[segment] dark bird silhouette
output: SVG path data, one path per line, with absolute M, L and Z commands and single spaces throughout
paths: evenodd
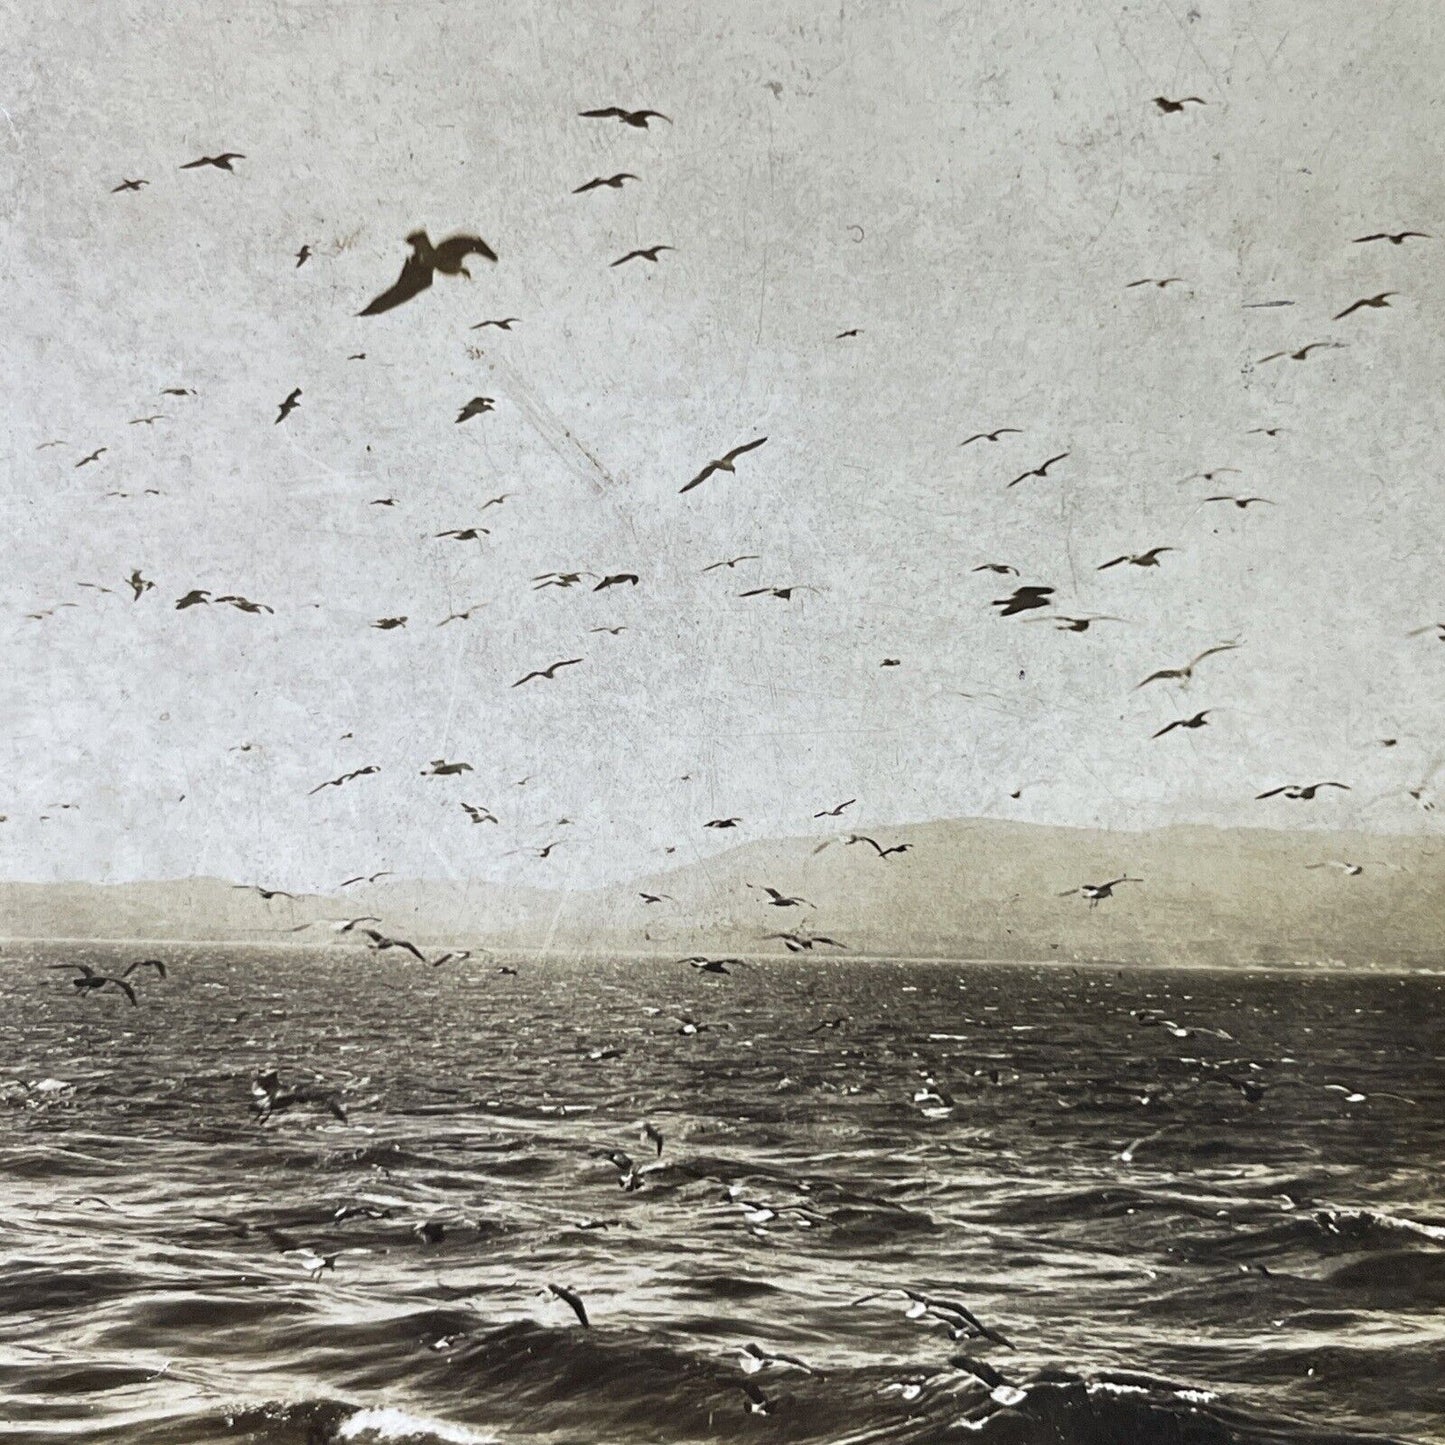
M 707 821 L 703 826 L 710 829 L 728 829 L 735 828 L 743 820 L 739 817 L 726 817 Z
M 659 244 L 650 247 L 634 249 L 612 262 L 610 266 L 615 268 L 635 259 L 642 259 L 657 264 L 660 251 L 676 249 L 668 244 Z
M 157 421 L 167 419 L 164 414 L 152 414 L 129 420 L 127 424 L 132 426 L 141 424 L 152 425 Z
M 163 980 L 167 978 L 167 968 L 164 962 L 158 959 L 151 958 L 133 961 L 127 965 L 122 974 L 122 978 L 129 978 L 131 974 L 148 968 L 153 969 L 158 977 Z
M 1309 343 L 1296 351 L 1283 350 L 1272 353 L 1260 359 L 1257 364 L 1262 364 L 1280 358 L 1287 358 L 1296 361 L 1303 361 L 1307 360 L 1311 352 L 1321 349 L 1343 349 L 1345 344 L 1331 341 Z
M 1144 278 L 1127 283 L 1125 290 L 1143 286 L 1153 286 L 1160 289 L 1164 289 L 1171 284 L 1183 284 L 1183 278 L 1173 276 L 1164 278 Z
M 378 765 L 368 765 L 361 768 L 344 773 L 336 778 L 326 781 L 309 791 L 308 796 L 313 795 L 327 787 L 339 787 L 357 778 L 379 773 L 381 769 Z
M 846 809 L 856 802 L 856 798 L 851 798 L 830 809 L 822 810 L 813 815 L 815 819 L 827 817 L 840 817 Z
M 203 589 L 193 589 L 175 602 L 175 610 L 183 610 L 196 605 L 209 605 L 210 599 L 210 593 Z
M 1103 620 L 1123 621 L 1118 617 L 1100 614 L 1096 615 L 1070 616 L 1060 614 L 1034 618 L 1026 618 L 1025 622 L 1041 622 L 1051 625 L 1057 630 L 1078 633 L 1086 633 L 1095 622 Z
M 671 895 L 656 894 L 644 892 L 640 892 L 638 896 L 645 903 L 650 905 L 659 903 L 663 901 L 675 901 Z
M 145 592 L 153 589 L 155 585 L 152 581 L 145 579 L 139 569 L 134 569 L 127 580 L 133 592 L 133 600 L 138 602 Z
M 268 1070 L 256 1076 L 251 1085 L 252 1102 L 251 1109 L 258 1117 L 258 1122 L 264 1124 L 272 1115 L 300 1105 L 320 1105 L 341 1122 L 347 1122 L 347 1114 L 339 1091 L 312 1084 L 299 1083 L 283 1088 L 277 1070 Z
M 81 993 L 95 992 L 108 987 L 114 987 L 125 995 L 133 1006 L 138 1006 L 138 1000 L 133 987 L 123 979 L 101 974 L 89 966 L 81 963 L 71 964 L 50 964 L 49 968 L 71 968 L 79 971 L 71 981 L 76 990 Z
M 626 181 L 641 179 L 636 174 L 623 172 L 606 177 L 595 177 L 582 185 L 573 189 L 572 194 L 581 194 L 602 187 L 608 187 L 616 189 L 622 189 Z
M 1445 642 L 1445 622 L 1435 622 L 1409 631 L 1406 635 L 1412 637 L 1435 634 L 1440 641 Z
M 499 824 L 499 820 L 491 810 L 481 805 L 474 805 L 463 802 L 460 806 L 473 824 L 479 824 L 488 823 Z
M 432 285 L 435 273 L 472 278 L 465 262 L 469 256 L 475 254 L 493 262 L 498 260 L 497 254 L 480 237 L 464 234 L 450 236 L 434 246 L 425 229 L 409 233 L 406 239 L 411 251 L 396 282 L 387 290 L 376 297 L 358 314 L 363 316 L 380 314 L 407 302 Z
M 1153 102 L 1161 113 L 1169 114 L 1181 112 L 1187 104 L 1192 103 L 1206 106 L 1206 101 L 1196 96 L 1186 96 L 1176 100 L 1161 96 L 1153 97 Z
M 735 473 L 735 461 L 741 456 L 763 445 L 768 439 L 764 436 L 731 449 L 722 458 L 711 461 L 691 480 L 680 490 L 680 494 L 692 490 L 717 472 Z
M 1069 451 L 1051 457 L 1039 466 L 1021 473 L 1006 485 L 1008 489 L 1031 477 L 1044 478 L 1053 465 L 1069 456 Z
M 108 447 L 100 447 L 74 464 L 75 470 L 92 463 L 98 462 L 99 458 L 108 451 Z
M 258 894 L 263 900 L 268 902 L 277 897 L 283 897 L 293 901 L 297 896 L 284 890 L 274 889 L 267 889 L 258 885 L 231 885 L 235 891 L 252 891 Z
M 478 396 L 469 400 L 460 410 L 455 420 L 457 425 L 463 423 L 470 419 L 494 410 L 496 406 L 492 397 Z
M 1206 726 L 1208 714 L 1211 710 L 1206 709 L 1186 718 L 1176 719 L 1152 734 L 1152 738 L 1159 738 L 1176 729 L 1196 729 Z
M 408 619 L 406 615 L 379 618 L 370 624 L 372 628 L 380 630 L 393 630 L 406 627 Z
M 815 591 L 818 589 L 804 584 L 793 584 L 783 587 L 771 586 L 751 589 L 737 595 L 744 598 L 766 595 L 789 602 L 795 590 Z
M 866 844 L 872 847 L 880 859 L 885 859 L 891 855 L 904 853 L 911 848 L 911 844 L 894 845 L 886 848 L 871 837 L 864 835 L 850 835 L 845 840 L 845 846 L 861 844 Z
M 535 583 L 534 590 L 542 590 L 547 587 L 555 586 L 564 590 L 578 584 L 584 576 L 593 576 L 594 574 L 578 572 L 553 572 L 545 574 L 539 574 L 531 579 Z
M 469 620 L 473 614 L 486 605 L 485 603 L 477 603 L 462 611 L 454 612 L 438 622 L 437 626 L 444 626 L 456 620 Z
M 514 324 L 520 322 L 521 318 L 513 316 L 499 319 L 487 319 L 473 325 L 469 329 L 481 329 L 494 328 L 510 332 Z
M 732 569 L 741 562 L 748 560 L 760 560 L 759 554 L 743 554 L 736 557 L 716 562 L 701 569 L 704 574 L 713 570 L 724 567 Z
M 615 626 L 601 626 L 589 628 L 588 631 L 592 633 L 605 633 L 613 636 L 617 636 L 627 630 L 624 624 Z
M 578 112 L 580 118 L 614 118 L 627 125 L 636 128 L 646 129 L 651 119 L 655 118 L 671 124 L 670 118 L 659 112 L 647 109 L 631 111 L 615 105 Z
M 973 434 L 958 444 L 961 448 L 980 440 L 985 440 L 989 442 L 997 442 L 1002 435 L 1009 434 L 1023 434 L 1021 429 L 1010 427 L 1002 427 L 991 431 Z
M 471 541 L 480 540 L 481 536 L 490 536 L 490 530 L 483 527 L 474 526 L 462 529 L 453 529 L 434 534 L 436 539 L 452 539 L 458 541 Z
M 1237 509 L 1244 510 L 1254 504 L 1277 505 L 1270 499 L 1258 496 L 1248 495 L 1219 494 L 1204 498 L 1204 503 L 1232 503 Z
M 572 1309 L 582 1327 L 590 1327 L 590 1323 L 584 1303 L 578 1295 L 569 1288 L 552 1283 L 548 1283 L 545 1290 L 553 1297 L 567 1304 Z
M 1121 884 L 1130 882 L 1141 883 L 1142 879 L 1124 875 L 1104 883 L 1096 884 L 1083 884 L 1076 888 L 1062 892 L 1057 896 L 1064 897 L 1078 894 L 1087 899 L 1091 908 L 1097 907 L 1100 902 L 1113 896 L 1113 889 Z
M 421 776 L 452 776 L 467 772 L 474 771 L 471 764 L 464 762 L 448 762 L 443 759 L 435 759 L 430 762 L 429 767 L 421 772 Z
M 999 608 L 1001 617 L 1012 616 L 1025 611 L 1047 607 L 1052 605 L 1050 598 L 1055 591 L 1053 587 L 1030 585 L 1017 588 L 1010 597 L 991 600 L 990 606 Z
M 834 338 L 836 340 L 858 337 L 861 333 L 861 329 L 856 327 L 847 329 L 836 334 Z
M 123 179 L 121 183 L 111 190 L 111 194 L 130 191 L 138 192 L 143 187 L 150 183 L 144 179 Z
M 1430 234 L 1411 230 L 1406 230 L 1395 233 L 1373 233 L 1353 239 L 1353 243 L 1366 243 L 1383 240 L 1397 246 L 1403 243 L 1406 239 L 1413 238 L 1431 239 Z
M 766 939 L 783 941 L 788 951 L 792 953 L 811 952 L 815 946 L 821 945 L 839 948 L 846 951 L 847 946 L 838 941 L 826 936 L 784 931 L 766 935 Z M 820 1026 L 808 1032 L 815 1032 L 824 1027 L 835 1028 L 846 1020 L 838 1019 Z
M 1359 299 L 1334 316 L 1332 320 L 1341 320 L 1351 315 L 1356 311 L 1364 308 L 1383 309 L 1389 308 L 1390 304 L 1388 298 L 1400 294 L 1394 291 L 1386 291 Z
M 617 585 L 627 584 L 637 586 L 640 580 L 638 574 L 625 573 L 605 575 L 594 587 L 593 591 L 599 591 Z
M 480 506 L 479 510 L 485 510 L 494 505 L 503 505 L 508 499 L 513 497 L 518 494 L 504 492 L 488 499 Z
M 1106 570 L 1124 564 L 1145 568 L 1155 567 L 1159 565 L 1158 558 L 1164 553 L 1177 550 L 1168 546 L 1159 546 L 1138 554 L 1124 554 L 1114 558 L 1104 564 L 1100 564 L 1096 570 Z
M 532 671 L 516 681 L 511 686 L 515 688 L 533 679 L 539 679 L 554 680 L 556 672 L 561 668 L 582 663 L 585 659 L 577 658 L 557 662 L 544 669 Z
M 1281 795 L 1290 800 L 1313 800 L 1319 789 L 1328 787 L 1347 791 L 1351 790 L 1349 785 L 1333 781 L 1326 781 L 1305 785 L 1280 785 L 1256 795 L 1256 800 L 1265 800 Z
M 999 575 L 1019 575 L 1018 569 L 1010 564 L 987 562 L 976 566 L 971 569 L 974 573 L 985 571 Z
M 361 883 L 374 884 L 382 878 L 393 875 L 392 870 L 382 870 L 369 875 L 356 875 L 341 882 L 337 887 L 346 888 Z
M 185 396 L 192 396 L 196 395 L 195 389 L 183 387 L 167 387 L 160 390 L 160 395 Z
M 768 894 L 768 906 L 787 908 L 804 906 L 815 907 L 812 903 L 800 896 L 788 896 L 769 886 L 763 886 L 757 890 Z M 750 884 L 750 888 L 756 887 Z
M 307 260 L 311 259 L 313 252 L 309 244 L 303 244 L 295 254 L 295 268 L 298 269 L 305 264 Z
M 292 390 L 284 400 L 280 403 L 277 416 L 274 424 L 280 424 L 297 408 L 302 394 L 301 389 L 297 388 Z
M 716 975 L 730 975 L 729 964 L 737 964 L 741 961 L 734 958 L 712 959 L 702 956 L 691 956 L 677 960 L 700 972 Z
M 418 948 L 409 941 L 391 938 L 371 928 L 360 929 L 371 941 L 376 951 L 383 952 L 393 949 L 400 949 L 410 954 L 423 963 L 427 961 Z
M 233 161 L 246 158 L 243 153 L 224 152 L 215 156 L 205 155 L 191 162 L 180 165 L 180 169 L 193 169 L 207 167 L 212 167 L 229 172 L 233 171 Z
M 212 600 L 217 604 L 228 604 L 239 610 L 251 614 L 274 614 L 274 608 L 266 604 L 258 603 L 239 595 L 220 595 Z
M 1187 683 L 1192 678 L 1195 667 L 1206 658 L 1224 652 L 1237 649 L 1240 644 L 1236 642 L 1226 642 L 1209 648 L 1196 655 L 1181 667 L 1161 669 L 1152 673 L 1135 686 L 1137 690 L 1157 680 L 1179 680 Z

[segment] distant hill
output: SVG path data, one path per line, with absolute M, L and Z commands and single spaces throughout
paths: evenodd
M 749 843 L 693 865 L 637 879 L 632 885 L 574 892 L 507 887 L 479 881 L 392 881 L 329 895 L 264 901 L 255 893 L 212 878 L 126 884 L 0 884 L 0 932 L 13 937 L 153 938 L 324 942 L 331 936 L 321 927 L 289 932 L 297 924 L 364 913 L 381 915 L 388 930 L 421 943 L 484 943 L 492 947 L 612 952 L 774 952 L 783 946 L 764 935 L 792 927 L 827 933 L 858 953 L 966 958 L 1061 958 L 1192 963 L 1247 963 L 1334 959 L 1353 964 L 1437 962 L 1445 952 L 1445 845 L 1433 838 L 1181 827 L 1142 833 L 1110 833 L 973 819 L 871 830 L 885 846 L 907 844 L 907 851 L 882 860 L 868 845 L 800 838 Z M 1097 906 L 1062 891 L 1126 874 L 1140 878 Z M 813 907 L 769 907 L 763 885 L 806 898 Z M 638 897 L 643 891 L 668 897 L 652 905 Z M 1336 864 L 1363 865 L 1355 877 Z

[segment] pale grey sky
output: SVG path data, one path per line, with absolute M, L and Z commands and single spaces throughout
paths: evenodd
M 811 815 L 850 797 L 859 824 L 976 815 L 1116 828 L 1191 821 L 1423 831 L 1439 824 L 1409 798 L 1443 735 L 1445 646 L 1407 632 L 1443 617 L 1439 439 L 1445 419 L 1445 240 L 1351 245 L 1371 230 L 1445 232 L 1437 179 L 1445 32 L 1434 4 L 1239 3 L 802 5 L 246 3 L 220 8 L 70 2 L 12 13 L 0 88 L 0 187 L 8 312 L 0 375 L 9 553 L 0 583 L 6 673 L 0 875 L 36 879 L 218 875 L 315 888 L 361 870 L 580 885 L 683 861 L 739 839 L 822 829 Z M 381 317 L 354 314 L 395 278 L 415 228 L 477 231 L 501 256 Z M 970 570 L 988 560 L 1056 589 L 1057 612 L 1118 615 L 1078 635 L 994 612 L 1016 581 Z M 549 569 L 639 573 L 637 588 L 531 590 Z M 1230 637 L 1240 650 L 1205 661 L 1188 690 L 1138 680 Z M 1328 777 L 1353 786 L 1310 803 L 1254 802 L 1264 787 Z M 677 491 L 709 458 L 762 434 L 769 442 L 685 497 Z M 265 602 L 275 615 L 172 604 L 195 587 Z M 613 102 L 672 116 L 644 131 L 575 114 Z M 1157 544 L 1174 548 L 1155 571 L 1098 564 Z M 234 174 L 176 167 L 223 149 L 245 153 Z M 1319 339 L 1348 343 L 1299 362 L 1258 358 Z M 1166 722 L 1207 707 L 1211 725 L 1150 740 Z M 585 664 L 514 690 L 522 673 L 573 656 Z M 1214 491 L 1264 495 L 1277 506 L 1199 505 Z M 575 196 L 572 187 L 622 169 L 641 181 Z M 419 776 L 436 756 L 473 764 L 462 779 Z M 663 242 L 660 264 L 608 265 L 626 250 Z M 1352 301 L 1386 289 L 1393 305 L 1330 319 Z M 494 529 L 479 545 L 432 536 L 477 522 Z M 321 781 L 367 764 L 382 771 L 308 797 Z M 737 597 L 748 586 L 796 584 L 793 600 Z M 496 410 L 458 427 L 456 410 L 480 393 Z M 471 826 L 460 801 L 490 806 L 503 824 Z M 135 604 L 123 581 L 136 566 L 157 585 Z M 968 434 L 1003 425 L 1024 431 L 960 449 Z M 1065 450 L 1046 479 L 1008 479 Z M 298 386 L 302 405 L 278 427 L 276 405 Z M 1207 101 L 1161 115 L 1154 95 Z M 560 838 L 550 859 L 508 854 Z M 512 333 L 468 327 L 515 314 Z

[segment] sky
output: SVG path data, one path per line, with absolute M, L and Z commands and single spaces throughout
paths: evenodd
M 223 15 L 127 0 L 101 7 L 69 1 L 13 17 L 0 82 L 0 222 L 8 315 L 0 371 L 8 564 L 0 573 L 0 631 L 9 682 L 0 716 L 0 877 L 108 881 L 210 875 L 310 890 L 362 871 L 582 887 L 693 860 L 739 840 L 970 815 L 1127 830 L 1182 822 L 1426 832 L 1441 826 L 1407 791 L 1433 775 L 1445 708 L 1445 645 L 1422 629 L 1445 617 L 1438 442 L 1445 416 L 1445 224 L 1437 177 L 1445 29 L 1431 4 L 1195 3 L 735 4 L 240 3 Z M 498 254 L 383 316 L 355 314 L 396 278 L 415 228 L 480 234 Z M 990 603 L 1022 583 L 1055 587 L 1052 607 L 1005 619 Z M 731 475 L 679 492 L 709 459 L 765 435 Z M 1268 787 L 1328 779 L 1350 784 L 1309 801 L 1255 800 Z M 1227 640 L 1187 686 L 1139 680 Z M 644 129 L 577 115 L 613 103 L 667 114 Z M 274 612 L 173 604 L 193 588 L 248 597 Z M 1050 613 L 1107 617 L 1080 634 L 1049 624 Z M 551 570 L 593 574 L 573 589 L 533 587 Z M 1398 246 L 1352 237 L 1409 228 L 1433 234 Z M 1202 499 L 1221 491 L 1270 499 L 1244 510 Z M 1158 568 L 1100 564 L 1159 546 Z M 640 177 L 620 189 L 572 190 L 621 170 Z M 524 673 L 572 657 L 582 663 L 516 688 Z M 183 162 L 238 151 L 234 174 Z M 422 776 L 436 758 L 470 763 L 468 774 Z M 479 394 L 495 409 L 459 425 L 458 409 Z M 1150 735 L 1207 707 L 1206 726 Z M 475 524 L 492 530 L 476 542 L 435 536 Z M 609 263 L 660 242 L 659 262 Z M 471 824 L 461 803 L 488 807 L 500 822 Z M 1261 358 L 1324 340 L 1304 361 Z M 1390 305 L 1335 314 L 1384 290 Z M 1047 476 L 1008 481 L 1061 452 Z M 1204 100 L 1163 114 L 1154 96 Z

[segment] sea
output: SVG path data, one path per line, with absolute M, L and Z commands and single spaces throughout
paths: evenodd
M 1310 1445 L 1445 1441 L 1445 1085 L 1441 976 L 1403 973 L 865 961 L 840 956 L 742 962 L 721 976 L 667 960 L 474 957 L 439 965 L 347 947 L 7 943 L 0 957 L 0 1439 L 41 1442 L 500 1442 L 984 1442 L 988 1445 Z M 144 957 L 167 965 L 131 973 L 137 1004 L 115 988 L 78 991 L 65 964 L 113 974 Z M 252 1083 L 270 1069 L 296 1101 L 265 1114 Z

